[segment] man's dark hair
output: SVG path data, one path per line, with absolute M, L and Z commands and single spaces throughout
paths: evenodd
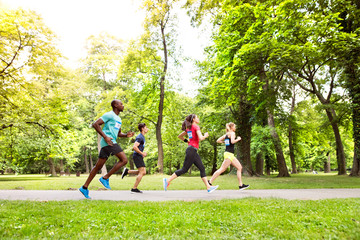
M 138 128 L 141 133 L 142 129 L 147 125 L 144 123 L 140 123 L 139 125 L 138 123 Z
M 114 109 L 117 102 L 121 100 L 114 99 L 113 101 L 112 99 L 111 105 L 113 109 Z

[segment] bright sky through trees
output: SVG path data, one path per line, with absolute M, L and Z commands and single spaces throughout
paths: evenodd
M 141 1 L 129 0 L 106 0 L 102 1 L 94 0 L 54 0 L 50 1 L 46 0 L 0 0 L 0 6 L 14 8 L 21 7 L 25 9 L 33 10 L 42 16 L 46 25 L 59 37 L 59 48 L 64 56 L 69 59 L 68 63 L 69 67 L 77 67 L 79 59 L 85 57 L 86 52 L 84 48 L 86 39 L 91 35 L 98 35 L 102 32 L 106 32 L 110 34 L 125 40 L 134 39 L 141 35 L 143 30 L 142 23 L 144 19 L 144 13 L 140 8 Z M 191 27 L 189 17 L 184 13 L 178 16 L 180 32 L 178 42 L 182 49 L 184 56 L 198 59 L 202 59 L 202 55 L 204 46 L 208 41 L 200 40 L 202 33 L 198 30 Z M 182 71 L 181 84 L 184 93 L 191 94 L 195 84 L 189 81 L 193 70 L 193 65 L 188 63 L 184 63 L 184 70 Z

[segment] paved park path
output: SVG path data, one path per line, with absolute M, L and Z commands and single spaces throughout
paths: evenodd
M 90 191 L 91 200 L 139 201 L 165 201 L 178 200 L 187 201 L 206 200 L 237 199 L 250 197 L 259 198 L 274 198 L 294 200 L 315 200 L 337 198 L 360 198 L 360 188 L 355 189 L 279 189 L 255 190 L 247 189 L 242 191 L 236 190 L 217 190 L 212 193 L 207 193 L 206 190 L 180 190 L 158 191 L 145 191 L 141 194 L 131 194 L 130 191 L 105 190 L 101 191 Z M 85 200 L 85 199 L 81 193 L 77 190 L 0 190 L 0 200 L 22 200 L 45 201 Z

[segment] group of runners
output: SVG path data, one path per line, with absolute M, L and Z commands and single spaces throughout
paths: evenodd
M 106 113 L 97 120 L 92 125 L 101 136 L 101 148 L 97 162 L 91 171 L 83 186 L 78 189 L 86 198 L 90 199 L 88 187 L 92 180 L 101 169 L 107 160 L 111 155 L 115 155 L 119 160 L 107 174 L 99 178 L 99 182 L 107 189 L 111 189 L 109 182 L 110 176 L 115 173 L 123 167 L 122 178 L 129 174 L 137 175 L 133 188 L 131 189 L 131 193 L 143 193 L 137 188 L 142 178 L 146 173 L 144 158 L 148 154 L 144 151 L 145 145 L 145 135 L 149 130 L 145 123 L 138 124 L 139 134 L 136 138 L 133 147 L 134 152 L 132 156 L 137 170 L 130 170 L 124 166 L 127 164 L 128 160 L 123 150 L 116 141 L 118 137 L 132 137 L 136 134 L 130 131 L 125 134 L 121 132 L 122 122 L 119 114 L 125 109 L 123 104 L 119 99 L 111 101 L 112 111 Z M 193 164 L 200 170 L 200 176 L 206 187 L 207 192 L 211 193 L 217 189 L 219 185 L 213 186 L 212 184 L 218 176 L 222 173 L 232 164 L 237 170 L 237 176 L 239 184 L 239 191 L 250 187 L 242 183 L 242 176 L 241 178 L 242 167 L 240 163 L 234 155 L 234 144 L 242 139 L 235 136 L 236 126 L 234 123 L 226 123 L 226 133 L 217 140 L 218 143 L 225 143 L 226 148 L 224 154 L 224 160 L 221 166 L 212 176 L 210 180 L 206 179 L 205 168 L 198 153 L 199 146 L 199 142 L 205 140 L 209 135 L 207 132 L 203 135 L 198 124 L 200 120 L 198 116 L 194 114 L 190 114 L 185 120 L 182 125 L 182 131 L 177 137 L 188 144 L 184 163 L 182 168 L 176 171 L 168 178 L 163 178 L 163 187 L 166 192 L 171 182 L 178 177 L 187 172 Z M 104 125 L 102 129 L 100 125 Z

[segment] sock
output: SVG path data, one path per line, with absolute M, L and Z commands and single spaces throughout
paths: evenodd
M 83 189 L 87 189 L 88 188 L 83 186 L 82 185 Z

